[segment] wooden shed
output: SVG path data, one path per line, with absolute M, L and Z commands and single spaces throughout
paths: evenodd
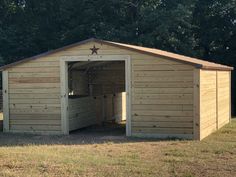
M 1 67 L 3 78 L 3 96 L 4 132 L 20 132 L 50 134 L 69 134 L 70 131 L 102 122 L 104 120 L 126 120 L 126 136 L 166 138 L 173 137 L 200 140 L 230 122 L 231 116 L 231 73 L 232 67 L 226 66 L 155 49 L 95 39 L 90 39 L 51 51 L 7 65 Z

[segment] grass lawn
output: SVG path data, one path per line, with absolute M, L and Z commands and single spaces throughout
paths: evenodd
M 78 139 L 78 136 L 47 136 L 25 135 L 16 135 L 0 133 L 0 176 L 20 176 L 24 177 L 31 176 L 109 176 L 161 176 L 165 177 L 170 176 L 182 176 L 186 177 L 197 176 L 201 177 L 208 176 L 220 176 L 218 177 L 236 176 L 236 120 L 232 120 L 232 123 L 200 142 L 194 141 L 184 141 L 172 140 L 166 141 L 131 139 L 106 140 L 101 142 L 89 141 Z

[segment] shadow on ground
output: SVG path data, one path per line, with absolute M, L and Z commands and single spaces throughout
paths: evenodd
M 116 125 L 110 126 L 105 125 L 101 126 L 93 126 L 71 132 L 70 135 L 38 135 L 18 133 L 4 133 L 0 132 L 0 147 L 7 146 L 16 146 L 39 145 L 81 145 L 92 144 L 113 143 L 126 143 L 143 142 L 158 141 L 156 140 L 162 141 L 159 139 L 150 139 L 134 138 L 126 137 L 125 134 L 125 125 Z

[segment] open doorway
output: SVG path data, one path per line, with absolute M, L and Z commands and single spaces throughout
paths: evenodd
M 87 59 L 72 59 L 67 58 L 66 60 L 61 62 L 61 75 L 62 79 L 61 88 L 67 93 L 62 100 L 62 128 L 64 127 L 65 134 L 76 131 L 75 130 L 102 133 L 109 135 L 113 133 L 125 134 L 129 137 L 130 127 L 129 116 L 130 111 L 129 108 L 130 102 L 128 94 L 130 88 L 128 82 L 130 75 L 128 71 L 129 63 L 126 56 L 122 60 L 116 59 L 101 59 L 101 57 L 94 57 Z M 65 76 L 63 76 L 63 69 L 65 72 Z

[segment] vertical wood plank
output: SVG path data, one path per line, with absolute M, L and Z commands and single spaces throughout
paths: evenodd
M 68 111 L 68 66 L 66 61 L 62 60 L 60 62 L 60 71 L 61 89 L 61 130 L 63 134 L 69 134 L 69 128 Z
M 126 111 L 127 115 L 126 120 L 126 136 L 130 136 L 132 135 L 131 124 L 131 109 L 132 111 L 131 104 L 132 97 L 131 88 L 131 59 L 129 56 L 125 61 L 125 75 L 126 79 L 125 77 L 126 85 Z
M 2 77 L 3 93 L 3 131 L 5 132 L 9 132 L 9 102 L 8 87 L 8 70 L 7 72 L 6 70 L 2 72 Z
M 194 111 L 193 109 L 194 116 L 193 114 L 194 120 L 193 119 L 194 126 L 193 124 L 194 132 L 194 138 L 195 140 L 199 140 L 201 139 L 200 132 L 200 91 L 201 83 L 200 85 L 201 70 L 199 69 L 194 69 L 194 93 L 193 95 L 194 97 L 193 107 Z

